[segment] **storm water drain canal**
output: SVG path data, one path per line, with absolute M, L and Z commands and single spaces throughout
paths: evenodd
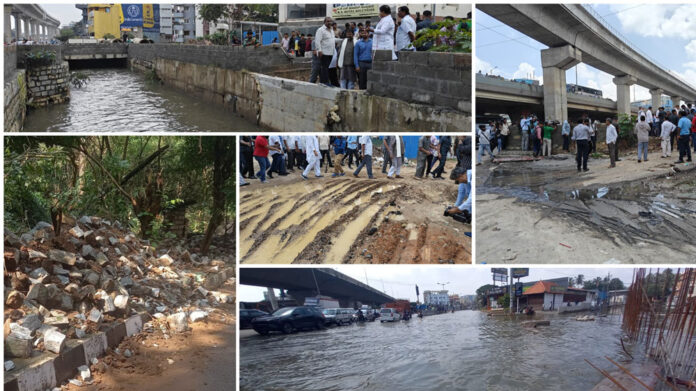
M 39 132 L 52 131 L 56 132 L 67 131 L 193 131 L 213 132 L 228 131 L 259 131 L 259 127 L 236 115 L 225 110 L 222 106 L 213 104 L 176 89 L 149 80 L 143 74 L 123 68 L 104 68 L 80 70 L 90 78 L 86 85 L 81 88 L 71 87 L 71 98 L 69 102 L 42 108 L 28 110 L 23 131 Z

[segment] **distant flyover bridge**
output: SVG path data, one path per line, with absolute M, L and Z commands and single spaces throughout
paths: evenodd
M 280 289 L 284 289 L 300 303 L 304 303 L 305 297 L 328 296 L 338 300 L 342 307 L 355 307 L 358 303 L 372 305 L 379 305 L 394 301 L 394 298 L 378 290 L 335 270 L 327 268 L 245 268 L 240 268 L 239 277 L 239 284 Z
M 543 105 L 546 120 L 562 121 L 568 119 L 569 98 L 566 89 L 566 71 L 581 62 L 614 76 L 613 81 L 617 88 L 616 113 L 627 114 L 631 112 L 630 87 L 635 84 L 648 88 L 651 94 L 653 107 L 661 107 L 661 95 L 668 95 L 676 105 L 681 101 L 696 102 L 696 88 L 660 66 L 631 46 L 588 8 L 579 4 L 478 4 L 477 8 L 490 16 L 548 47 L 540 52 L 543 71 Z

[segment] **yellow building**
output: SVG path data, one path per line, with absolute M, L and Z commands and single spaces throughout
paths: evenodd
M 88 4 L 87 10 L 88 16 L 88 32 L 90 36 L 99 39 L 103 39 L 106 34 L 110 34 L 115 38 L 120 37 L 121 33 L 120 26 L 123 20 L 121 4 Z

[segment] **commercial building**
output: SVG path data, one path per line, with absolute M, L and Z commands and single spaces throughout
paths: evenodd
M 103 39 L 106 37 L 118 38 L 121 34 L 121 27 L 120 29 L 122 15 L 120 4 L 87 4 L 87 32 L 89 36 L 98 39 Z
M 427 305 L 444 306 L 449 306 L 450 302 L 450 298 L 447 290 L 433 291 L 427 290 L 423 292 L 424 303 Z

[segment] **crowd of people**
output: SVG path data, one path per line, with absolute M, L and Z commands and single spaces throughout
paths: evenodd
M 298 172 L 304 181 L 312 178 L 323 178 L 330 170 L 332 178 L 346 176 L 345 166 L 353 172 L 347 172 L 354 177 L 359 178 L 364 168 L 368 179 L 375 179 L 373 168 L 373 157 L 376 151 L 373 146 L 373 137 L 368 135 L 357 136 L 330 136 L 326 135 L 292 136 L 272 135 L 268 137 L 260 135 L 255 137 L 247 136 L 240 136 L 240 171 L 239 180 L 240 186 L 250 185 L 247 180 L 258 180 L 262 183 L 266 183 L 276 175 L 283 176 Z M 456 219 L 471 219 L 471 137 L 435 136 L 427 135 L 419 137 L 415 178 L 420 179 L 427 177 L 436 180 L 444 180 L 445 166 L 448 156 L 456 156 L 457 164 L 449 176 L 458 186 L 458 197 L 454 205 L 447 208 L 445 214 Z M 382 173 L 390 180 L 402 179 L 401 171 L 405 160 L 405 146 L 403 136 L 381 136 Z M 254 160 L 258 166 L 258 172 L 254 167 Z
M 691 149 L 696 153 L 696 105 L 685 104 L 668 110 L 661 106 L 654 114 L 651 107 L 640 107 L 633 132 L 636 137 L 638 162 L 648 161 L 648 146 L 650 137 L 659 137 L 661 141 L 662 158 L 670 158 L 676 142 L 680 158 L 674 163 L 692 162 Z M 551 155 L 553 134 L 560 130 L 563 141 L 562 150 L 569 153 L 572 140 L 576 148 L 576 161 L 578 171 L 589 171 L 586 164 L 590 154 L 597 152 L 597 148 L 600 122 L 589 118 L 587 113 L 577 120 L 565 121 L 561 124 L 557 122 L 547 121 L 543 122 L 536 115 L 522 115 L 519 124 L 521 139 L 521 150 L 533 152 L 534 157 Z M 487 154 L 492 159 L 505 148 L 510 131 L 510 125 L 505 119 L 491 121 L 485 125 L 481 125 L 477 131 L 479 146 L 477 164 L 481 164 L 482 157 Z M 607 146 L 610 162 L 609 168 L 615 167 L 615 162 L 620 160 L 618 147 L 619 127 L 617 118 L 605 118 L 606 131 L 605 142 Z
M 289 34 L 285 33 L 280 44 L 288 54 L 302 58 L 310 52 L 312 57 L 312 69 L 309 82 L 316 83 L 318 79 L 322 85 L 347 89 L 366 89 L 368 72 L 372 67 L 375 50 L 388 50 L 392 52 L 392 60 L 397 60 L 399 51 L 414 51 L 418 49 L 411 44 L 416 38 L 416 32 L 422 29 L 439 28 L 434 22 L 431 10 L 426 10 L 413 17 L 409 8 L 405 6 L 398 7 L 395 17 L 390 6 L 383 5 L 379 7 L 379 20 L 374 27 L 369 19 L 363 23 L 346 23 L 342 31 L 331 17 L 326 17 L 322 26 L 317 29 L 315 34 L 303 34 L 298 31 L 293 31 Z M 471 29 L 470 23 L 463 21 L 446 28 L 459 29 Z M 455 20 L 450 15 L 446 19 Z

